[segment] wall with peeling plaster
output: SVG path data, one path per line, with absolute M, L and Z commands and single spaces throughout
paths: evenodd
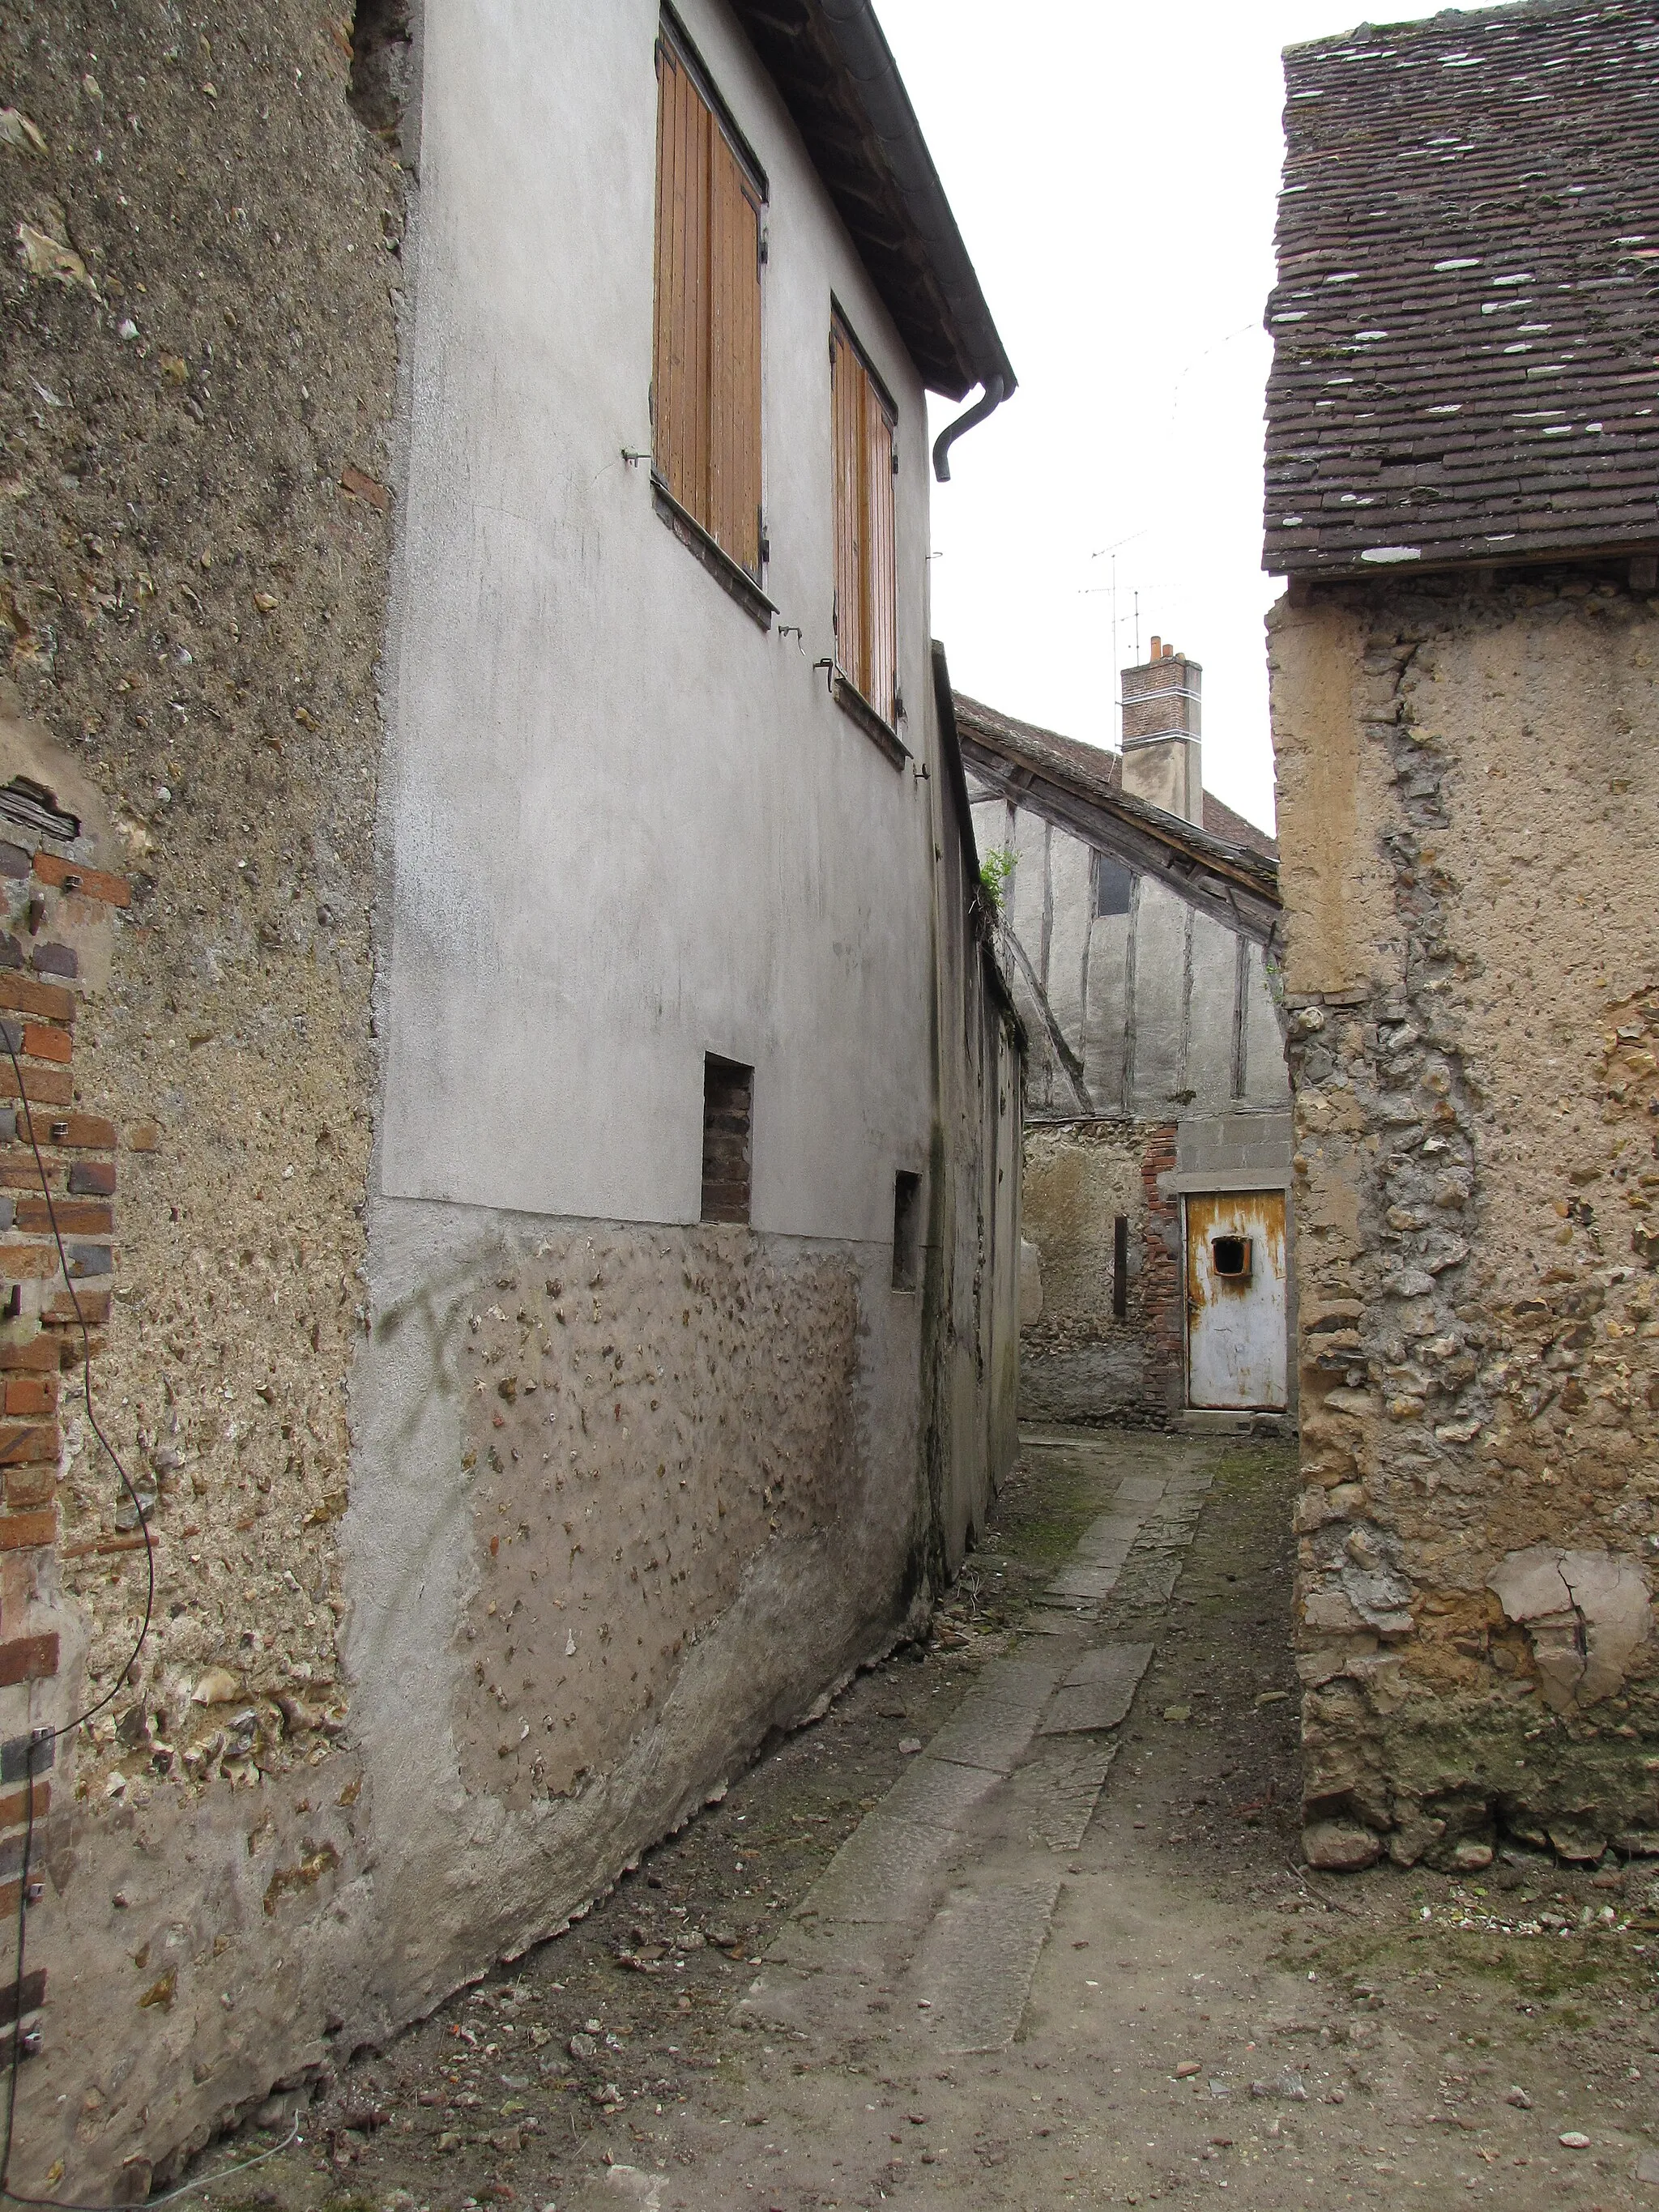
M 1294 1079 L 1304 1477 L 1298 1597 L 1310 1856 L 1323 1865 L 1361 1865 L 1385 1850 L 1399 1863 L 1477 1868 L 1506 1839 L 1577 1859 L 1659 1849 L 1659 1652 L 1650 1635 L 1650 1587 L 1659 1545 L 1659 941 L 1648 860 L 1659 840 L 1659 606 L 1608 568 L 1309 589 L 1269 623 Z

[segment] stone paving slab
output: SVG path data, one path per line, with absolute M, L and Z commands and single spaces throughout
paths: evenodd
M 1094 1602 L 1102 1601 L 1114 1592 L 1121 1571 L 1120 1567 L 1074 1564 L 1063 1570 L 1048 1587 L 1048 1595 Z
M 1064 1686 L 1058 1690 L 1042 1720 L 1041 1732 L 1045 1736 L 1115 1729 L 1126 1717 L 1155 1648 L 1148 1642 L 1101 1645 L 1084 1656 Z
M 945 1863 L 962 1840 L 955 1830 L 896 1818 L 881 1806 L 866 1816 L 842 1844 L 806 1900 L 820 1919 L 852 1923 L 918 1922 L 932 1911 Z
M 878 1984 L 894 1981 L 914 1950 L 920 1931 L 913 1923 L 857 1923 L 801 1917 L 786 1923 L 767 1953 L 762 1980 L 782 1966 L 799 1979 L 831 1975 Z
M 1138 1565 L 1133 1572 L 1126 1568 L 1121 1583 L 1125 1597 L 1132 1596 L 1138 1607 L 1166 1606 L 1178 1579 L 1184 1562 L 1184 1551 L 1163 1565 L 1155 1565 L 1149 1560 L 1144 1568 Z
M 983 1670 L 970 1702 L 983 1697 L 995 1702 L 1010 1705 L 1027 1704 L 1040 1709 L 1045 1704 L 1064 1670 L 1062 1665 L 1052 1657 L 1006 1657 L 994 1661 Z
M 1030 1742 L 1037 1723 L 1040 1708 L 1029 1705 L 1005 1705 L 981 1701 L 971 1696 L 927 1746 L 930 1757 L 984 1769 L 1003 1776 L 1010 1772 Z
M 1072 1735 L 1042 1738 L 985 1811 L 985 1833 L 1018 1843 L 1042 1845 L 1052 1851 L 1073 1851 L 1081 1845 L 1112 1761 L 1120 1747 L 1117 1741 Z
M 1120 1506 L 1127 1503 L 1153 1504 L 1163 1498 L 1168 1486 L 1167 1478 L 1128 1476 L 1122 1480 L 1118 1486 L 1115 1503 Z
M 1061 1882 L 1059 1871 L 1038 1872 L 1016 1882 L 954 1892 L 935 1919 L 918 1954 L 909 1979 L 919 2003 L 927 2002 L 932 2014 L 927 2027 L 938 2049 L 951 2055 L 1006 2049 L 1018 2032 Z
M 898 1819 L 928 1826 L 948 1829 L 963 1827 L 1003 1778 L 997 1771 L 977 1765 L 960 1764 L 929 1754 L 916 1758 L 882 1801 L 881 1810 Z
M 1076 1548 L 1077 1558 L 1095 1562 L 1109 1562 L 1127 1557 L 1139 1535 L 1141 1522 L 1115 1516 L 1103 1517 L 1085 1530 Z

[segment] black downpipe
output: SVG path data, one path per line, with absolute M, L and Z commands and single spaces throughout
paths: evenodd
M 933 454 L 935 478 L 941 483 L 950 482 L 949 448 L 957 439 L 988 418 L 1000 406 L 1005 395 L 1005 379 L 999 374 L 986 380 L 980 400 L 942 430 L 933 445 Z

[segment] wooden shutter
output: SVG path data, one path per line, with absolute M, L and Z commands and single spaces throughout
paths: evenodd
M 866 374 L 866 698 L 890 726 L 896 718 L 896 637 L 893 425 L 873 382 Z
M 723 134 L 714 134 L 710 285 L 710 398 L 709 479 L 706 527 L 727 553 L 757 580 L 760 573 L 761 453 L 760 207 Z
M 893 466 L 894 423 L 891 410 L 844 328 L 836 323 L 831 332 L 833 434 L 835 483 L 836 659 L 840 670 L 885 722 L 893 723 L 896 710 L 896 578 Z
M 758 580 L 761 566 L 761 196 L 673 43 L 665 34 L 659 40 L 653 465 L 664 487 L 734 562 Z
M 832 330 L 831 343 L 836 553 L 834 618 L 836 661 L 842 671 L 860 690 L 863 647 L 863 505 L 861 488 L 861 368 L 843 332 Z
M 706 479 L 708 360 L 707 305 L 709 140 L 714 120 L 677 53 L 665 39 L 658 44 L 659 92 L 653 399 L 653 459 L 656 472 L 673 497 L 702 521 L 700 488 Z

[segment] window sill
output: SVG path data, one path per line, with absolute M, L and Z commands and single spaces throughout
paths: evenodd
M 653 472 L 652 482 L 653 505 L 659 518 L 703 565 L 723 588 L 763 630 L 769 630 L 776 609 L 753 579 L 681 505 Z
M 857 689 L 838 669 L 832 672 L 831 687 L 836 702 L 883 752 L 895 769 L 902 770 L 912 757 L 896 730 L 878 714 Z

